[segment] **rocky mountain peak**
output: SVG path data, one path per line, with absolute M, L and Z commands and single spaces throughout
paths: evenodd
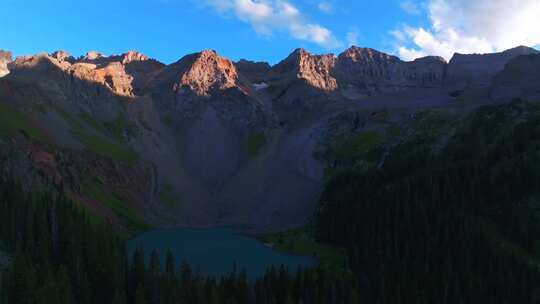
M 358 88 L 362 91 L 362 95 L 369 95 L 377 93 L 381 91 L 387 91 L 389 87 L 397 85 L 402 80 L 398 79 L 403 73 L 403 66 L 404 62 L 397 57 L 368 48 L 362 48 L 354 46 L 339 54 L 334 73 L 343 88 Z
M 297 48 L 288 56 L 300 59 L 302 58 L 309 57 L 313 56 L 314 55 L 305 49 L 303 48 Z
M 422 63 L 427 64 L 425 63 L 442 64 L 447 64 L 447 62 L 443 57 L 437 56 L 428 56 L 424 57 L 418 58 L 412 61 L 414 63 Z
M 71 54 L 67 52 L 62 50 L 58 50 L 49 55 L 53 58 L 54 58 L 59 61 L 74 61 L 74 59 L 71 55 Z
M 26 69 L 31 70 L 35 72 L 45 72 L 50 70 L 54 67 L 60 70 L 64 70 L 65 68 L 71 64 L 67 62 L 62 62 L 51 56 L 47 53 L 43 52 L 35 55 L 27 56 L 18 56 L 15 60 L 11 65 L 12 70 Z
M 398 62 L 402 60 L 394 56 L 369 48 L 363 48 L 355 46 L 352 46 L 341 54 L 339 55 L 339 59 L 343 61 L 356 62 Z
M 503 52 L 504 53 L 511 54 L 516 56 L 519 55 L 523 55 L 536 54 L 540 53 L 539 51 L 533 48 L 521 45 L 514 48 L 509 49 Z
M 223 90 L 236 87 L 238 82 L 238 73 L 236 67 L 232 61 L 218 55 L 216 51 L 212 50 L 205 50 L 200 53 L 189 55 L 185 57 L 175 64 L 180 67 L 180 81 L 175 84 L 174 89 L 178 91 L 183 88 L 187 87 L 196 94 L 202 96 L 209 96 L 213 90 Z
M 12 60 L 12 53 L 8 51 L 6 51 L 0 50 L 0 77 L 2 77 L 8 74 L 9 72 L 8 65 Z
M 96 84 L 107 88 L 115 94 L 120 96 L 133 97 L 141 93 L 148 80 L 157 71 L 161 69 L 163 65 L 157 61 L 151 60 L 146 56 L 136 52 L 130 52 L 120 56 L 114 56 L 106 57 L 94 51 L 88 53 L 84 56 L 76 60 L 68 53 L 64 51 L 58 51 L 51 54 L 43 53 L 32 56 L 24 56 L 18 57 L 12 65 L 12 69 L 15 73 L 14 77 L 37 80 L 43 83 L 47 81 L 56 81 L 63 82 L 69 78 L 57 76 L 61 74 L 67 74 L 74 78 L 85 81 L 90 87 Z M 61 86 L 67 86 L 64 82 Z
M 514 58 L 521 55 L 535 54 L 539 52 L 533 48 L 522 46 L 521 46 L 497 53 L 479 54 L 464 54 L 456 53 L 451 59 L 448 66 L 448 70 L 446 84 L 457 85 L 488 85 L 491 81 L 493 77 L 503 70 L 507 63 Z
M 303 63 L 316 61 L 319 63 L 335 63 L 336 56 L 333 54 L 329 54 L 315 55 L 306 50 L 302 48 L 298 48 L 291 54 L 289 56 L 286 60 L 293 60 L 300 64 L 301 69 Z
M 150 59 L 149 57 L 139 52 L 135 51 L 128 51 L 128 52 L 122 55 L 122 64 L 127 64 L 133 62 L 142 61 L 146 61 Z
M 275 79 L 277 77 L 291 80 L 295 78 L 303 80 L 313 87 L 326 91 L 332 91 L 338 88 L 337 80 L 332 76 L 332 71 L 336 63 L 336 58 L 334 54 L 314 55 L 304 49 L 301 48 L 297 49 L 284 60 L 272 68 Z
M 3 61 L 12 61 L 12 53 L 9 51 L 0 50 L 0 60 Z
M 83 58 L 84 60 L 91 61 L 99 59 L 104 57 L 104 55 L 103 54 L 96 51 L 90 51 L 86 53 L 86 54 Z

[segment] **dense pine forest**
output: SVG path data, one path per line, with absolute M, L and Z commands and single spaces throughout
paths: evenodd
M 9 269 L 2 274 L 0 300 L 2 304 L 25 303 L 133 303 L 137 304 L 208 303 L 381 303 L 540 303 L 540 117 L 539 106 L 517 101 L 512 104 L 482 107 L 463 119 L 443 150 L 434 150 L 430 138 L 421 137 L 395 145 L 382 164 L 367 170 L 351 167 L 328 180 L 314 224 L 318 240 L 347 250 L 347 265 L 355 279 L 340 279 L 322 269 L 297 271 L 278 267 L 269 269 L 265 276 L 252 283 L 240 268 L 224 278 L 205 278 L 194 272 L 188 264 L 175 265 L 172 253 L 167 255 L 166 261 L 160 261 L 156 252 L 149 253 L 139 249 L 128 259 L 124 240 L 106 224 L 93 221 L 87 213 L 64 196 L 52 190 L 28 191 L 14 181 L 4 180 L 0 186 L 0 249 L 14 257 Z
M 126 254 L 125 243 L 108 225 L 93 223 L 85 213 L 65 197 L 49 192 L 28 194 L 16 183 L 4 182 L 0 190 L 0 236 L 2 240 L 2 250 L 13 253 L 14 259 L 10 268 L 3 276 L 0 297 L 0 303 L 5 304 L 49 303 L 54 304 L 83 303 L 155 303 L 300 303 L 342 303 L 353 302 L 354 288 L 350 282 L 329 280 L 316 269 L 301 272 L 291 271 L 282 267 L 269 269 L 264 277 L 254 282 L 249 282 L 242 270 L 235 271 L 227 277 L 219 279 L 201 277 L 192 271 L 188 264 L 174 265 L 173 255 L 169 254 L 162 268 L 156 252 L 151 253 L 149 264 L 145 265 L 145 252 L 141 249 L 137 250 L 129 264 Z
M 360 293 L 366 303 L 540 303 L 540 203 L 540 118 L 538 106 L 516 101 L 509 105 L 484 107 L 477 110 L 465 119 L 442 151 L 432 152 L 430 139 L 423 137 L 397 146 L 388 156 L 382 167 L 365 171 L 349 170 L 337 176 L 330 182 L 322 199 L 323 203 L 317 225 L 319 239 L 347 249 L 349 265 L 360 280 Z

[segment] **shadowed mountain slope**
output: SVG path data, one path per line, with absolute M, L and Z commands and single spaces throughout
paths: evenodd
M 325 174 L 325 165 L 313 155 L 326 134 L 331 120 L 342 113 L 357 110 L 378 113 L 382 110 L 414 112 L 419 108 L 476 106 L 449 95 L 459 89 L 467 96 L 471 88 L 485 87 L 497 73 L 489 94 L 482 94 L 482 102 L 491 102 L 509 87 L 517 88 L 511 97 L 535 96 L 536 73 L 530 71 L 536 64 L 536 55 L 523 56 L 537 51 L 522 47 L 497 54 L 477 55 L 456 55 L 448 64 L 440 57 L 427 57 L 408 62 L 372 49 L 353 47 L 338 55 L 314 55 L 300 48 L 278 64 L 256 63 L 245 60 L 235 63 L 211 50 L 185 56 L 173 64 L 165 65 L 135 51 L 108 57 L 93 51 L 77 59 L 65 52 L 18 57 L 13 62 L 8 52 L 0 52 L 0 109 L 8 119 L 0 123 L 4 168 L 8 171 L 20 167 L 27 169 L 18 173 L 20 177 L 27 175 L 63 188 L 83 204 L 122 226 L 191 226 L 202 227 L 220 225 L 236 226 L 251 231 L 272 231 L 304 224 L 316 210 Z M 25 151 L 17 157 L 10 156 L 18 151 Z

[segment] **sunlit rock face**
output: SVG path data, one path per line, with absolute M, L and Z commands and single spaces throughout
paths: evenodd
M 135 52 L 129 52 L 125 54 L 106 57 L 96 52 L 90 52 L 78 59 L 73 58 L 70 54 L 64 51 L 58 51 L 51 54 L 44 53 L 32 56 L 24 56 L 18 57 L 11 65 L 11 70 L 16 70 L 20 72 L 23 70 L 31 70 L 35 77 L 43 76 L 44 81 L 49 77 L 48 73 L 53 73 L 68 74 L 75 78 L 89 82 L 98 84 L 110 89 L 114 93 L 121 96 L 130 97 L 135 97 L 141 91 L 148 80 L 151 76 L 161 69 L 164 65 L 142 54 Z M 36 71 L 42 71 L 37 74 Z
M 71 54 L 67 52 L 62 50 L 58 50 L 49 55 L 55 59 L 59 61 L 63 61 L 74 62 L 75 60 L 75 59 Z
M 285 59 L 272 68 L 271 75 L 272 80 L 277 80 L 280 82 L 292 82 L 296 80 L 301 80 L 313 87 L 321 90 L 328 91 L 336 90 L 338 87 L 337 80 L 333 77 L 331 72 L 335 65 L 336 58 L 333 54 L 319 55 L 314 55 L 303 49 L 297 49 Z
M 203 52 L 187 56 L 171 66 L 169 70 L 174 70 L 176 79 L 172 88 L 176 91 L 187 89 L 200 96 L 209 96 L 214 92 L 233 88 L 238 86 L 238 72 L 233 62 L 220 56 L 214 50 L 205 50 Z
M 7 51 L 0 50 L 0 77 L 2 77 L 8 74 L 9 72 L 8 65 L 12 60 L 12 53 Z

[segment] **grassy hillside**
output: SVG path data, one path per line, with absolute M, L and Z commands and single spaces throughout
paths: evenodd
M 103 185 L 97 181 L 93 180 L 85 180 L 81 186 L 81 193 L 96 200 L 115 212 L 120 218 L 125 219 L 129 222 L 129 228 L 136 230 L 143 230 L 149 228 L 148 224 L 144 221 L 137 211 L 130 207 L 129 203 L 124 201 L 119 194 L 108 192 Z
M 17 132 L 19 132 L 28 137 L 35 140 L 42 141 L 46 138 L 43 133 L 37 128 L 36 128 L 29 117 L 11 107 L 11 106 L 0 103 L 0 136 L 5 136 L 12 135 Z
M 113 160 L 130 164 L 136 163 L 138 159 L 138 155 L 134 152 L 122 144 L 121 130 L 129 125 L 125 121 L 120 119 L 110 124 L 105 125 L 98 122 L 93 117 L 86 113 L 75 115 L 70 114 L 60 109 L 55 109 L 64 119 L 69 125 L 74 135 L 85 145 L 87 149 L 99 155 L 109 158 Z M 116 137 L 116 142 L 107 137 L 109 131 Z

